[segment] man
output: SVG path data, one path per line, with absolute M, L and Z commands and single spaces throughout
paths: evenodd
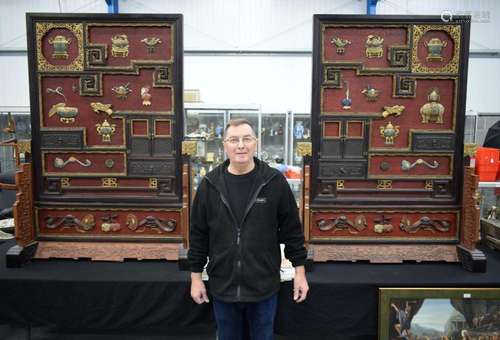
M 281 260 L 280 243 L 285 243 L 285 255 L 295 267 L 294 290 L 293 297 L 296 302 L 304 302 L 309 289 L 305 274 L 304 264 L 306 259 L 303 234 L 294 197 L 286 180 L 281 173 L 254 157 L 257 145 L 257 138 L 250 122 L 244 119 L 237 119 L 229 121 L 224 133 L 224 150 L 228 159 L 222 164 L 206 175 L 200 184 L 193 203 L 190 230 L 190 246 L 188 257 L 191 268 L 191 296 L 197 304 L 209 302 L 205 286 L 201 278 L 201 273 L 209 256 L 208 271 L 219 340 L 241 340 L 243 314 L 249 320 L 251 339 L 265 340 L 273 338 L 273 327 L 277 301 L 277 293 L 280 287 L 280 268 Z

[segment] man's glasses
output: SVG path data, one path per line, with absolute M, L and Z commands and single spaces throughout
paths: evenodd
M 244 144 L 245 145 L 249 145 L 255 141 L 256 139 L 255 137 L 251 136 L 233 136 L 225 139 L 225 142 L 231 145 L 238 145 L 240 142 Z

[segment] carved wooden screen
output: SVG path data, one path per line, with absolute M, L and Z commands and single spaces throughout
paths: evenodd
M 312 117 L 313 128 L 310 195 L 309 236 L 311 243 L 391 243 L 395 244 L 458 243 L 460 236 L 461 195 L 463 172 L 463 138 L 466 77 L 469 37 L 469 21 L 461 18 L 446 22 L 437 17 L 353 16 L 337 16 L 319 15 L 314 18 L 314 67 Z
M 182 171 L 181 144 L 183 133 L 182 110 L 182 17 L 178 15 L 53 15 L 27 14 L 29 50 L 33 144 L 35 219 L 37 240 L 178 241 L 182 240 Z

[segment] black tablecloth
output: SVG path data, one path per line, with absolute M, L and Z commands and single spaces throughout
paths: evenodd
M 189 272 L 179 272 L 177 263 L 161 261 L 129 261 L 122 263 L 61 260 L 34 260 L 22 268 L 6 268 L 4 253 L 15 243 L 8 241 L 0 246 L 0 323 L 35 325 L 47 325 L 71 329 L 129 330 L 174 329 L 215 330 L 211 304 L 197 305 L 189 298 Z M 313 334 L 342 334 L 354 336 L 373 335 L 377 334 L 378 300 L 378 287 L 500 287 L 500 252 L 486 251 L 488 258 L 488 271 L 484 273 L 469 273 L 456 263 L 409 263 L 401 264 L 325 263 L 315 264 L 314 271 L 308 274 L 310 293 L 305 303 L 297 304 L 292 301 L 292 282 L 282 283 L 276 322 L 276 333 L 284 335 Z

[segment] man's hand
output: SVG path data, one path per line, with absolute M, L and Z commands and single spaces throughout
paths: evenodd
M 294 287 L 293 298 L 295 302 L 299 303 L 305 300 L 306 299 L 309 288 L 306 277 L 305 272 L 305 267 L 303 266 L 299 266 L 295 268 L 294 285 Z
M 198 304 L 207 303 L 209 302 L 205 285 L 203 281 L 202 280 L 201 273 L 191 273 L 191 297 L 193 298 L 194 302 Z

